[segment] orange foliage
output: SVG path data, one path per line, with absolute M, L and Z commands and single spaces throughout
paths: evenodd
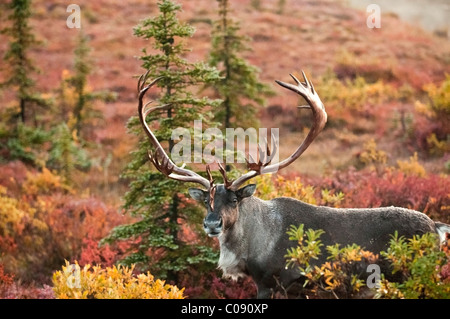
M 8 271 L 13 271 L 18 279 L 29 281 L 37 280 L 43 282 L 48 282 L 53 271 L 59 268 L 65 259 L 69 260 L 83 256 L 83 260 L 90 263 L 93 259 L 110 264 L 116 260 L 113 255 L 119 256 L 119 252 L 124 251 L 124 247 L 113 253 L 112 247 L 94 248 L 94 244 L 104 237 L 114 226 L 125 223 L 125 217 L 119 214 L 115 208 L 109 206 L 95 198 L 80 198 L 75 191 L 63 184 L 60 177 L 44 168 L 42 172 L 21 171 L 17 182 L 13 174 L 6 182 L 11 188 L 7 189 L 1 185 L 0 200 L 2 204 L 0 211 L 0 219 L 5 218 L 4 231 L 0 226 L 0 247 L 3 253 L 0 257 Z M 3 170 L 10 172 L 10 165 L 0 166 L 0 177 Z M 95 253 L 100 254 L 94 258 Z

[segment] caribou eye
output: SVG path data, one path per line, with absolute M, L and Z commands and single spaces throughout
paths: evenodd
M 238 201 L 237 197 L 236 199 L 235 197 L 233 200 L 233 203 L 237 203 Z

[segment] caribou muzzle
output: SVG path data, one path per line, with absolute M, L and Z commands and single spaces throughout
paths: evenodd
M 204 219 L 204 223 L 203 224 L 204 230 L 209 237 L 218 237 L 222 232 L 222 230 L 223 222 L 221 217 L 213 216 L 210 214 Z

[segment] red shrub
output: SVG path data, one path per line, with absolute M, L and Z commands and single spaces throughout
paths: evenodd
M 73 260 L 77 260 L 81 267 L 87 264 L 94 265 L 101 265 L 104 267 L 110 267 L 116 264 L 116 263 L 126 252 L 130 245 L 128 242 L 118 242 L 112 247 L 109 245 L 105 245 L 99 246 L 99 241 L 91 238 L 86 238 L 81 242 L 83 242 L 80 255 L 80 258 L 72 258 Z
M 0 263 L 0 289 L 2 287 L 11 285 L 13 282 L 14 275 L 9 274 L 5 273 L 5 272 L 3 264 Z
M 236 281 L 230 279 L 220 278 L 218 272 L 206 273 L 200 273 L 193 269 L 189 274 L 184 274 L 179 281 L 179 286 L 185 287 L 185 294 L 188 298 L 195 299 L 250 299 L 256 297 L 256 287 L 252 280 L 249 278 L 240 279 Z
M 6 273 L 4 269 L 4 265 L 0 263 L 0 299 L 49 299 L 54 298 L 53 292 L 51 287 L 44 285 L 41 289 L 33 285 L 26 286 L 14 281 L 14 275 Z
M 26 165 L 19 161 L 14 161 L 0 166 L 0 185 L 4 186 L 9 190 L 15 193 L 20 193 L 21 186 L 27 178 L 27 174 L 29 170 Z
M 386 170 L 383 174 L 379 175 L 378 173 L 369 171 L 357 171 L 353 169 L 346 172 L 335 173 L 333 178 L 325 181 L 325 187 L 341 191 L 345 194 L 345 198 L 342 204 L 345 207 L 360 207 L 364 208 L 369 207 L 394 206 L 403 207 L 420 211 L 435 219 L 446 223 L 450 223 L 450 198 L 449 194 L 450 186 L 450 179 L 437 175 L 430 174 L 424 177 L 412 176 L 405 176 L 402 172 Z

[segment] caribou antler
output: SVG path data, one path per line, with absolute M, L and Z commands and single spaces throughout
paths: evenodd
M 276 150 L 276 143 L 271 143 L 275 145 L 274 149 L 271 153 L 268 147 L 265 154 L 259 146 L 259 159 L 257 163 L 250 157 L 251 161 L 247 161 L 248 167 L 250 171 L 240 177 L 231 183 L 228 188 L 232 190 L 236 190 L 244 183 L 254 177 L 263 173 L 275 172 L 289 165 L 302 155 L 312 142 L 323 129 L 327 120 L 327 115 L 324 106 L 312 84 L 307 78 L 302 70 L 302 74 L 305 82 L 303 83 L 298 80 L 294 75 L 290 74 L 297 85 L 286 83 L 276 80 L 276 83 L 283 87 L 288 89 L 300 95 L 306 100 L 309 105 L 307 106 L 301 106 L 301 108 L 310 108 L 313 114 L 313 124 L 307 136 L 301 144 L 291 156 L 278 163 L 271 163 Z M 274 137 L 272 135 L 272 142 L 274 141 Z
M 149 139 L 150 143 L 154 146 L 155 150 L 152 154 L 150 151 L 148 155 L 150 160 L 157 169 L 159 171 L 168 177 L 172 179 L 187 182 L 191 182 L 200 184 L 206 188 L 209 189 L 212 183 L 207 179 L 192 171 L 178 166 L 174 164 L 165 151 L 147 124 L 145 118 L 151 113 L 157 110 L 164 110 L 169 108 L 170 104 L 148 108 L 146 107 L 153 102 L 144 103 L 143 100 L 147 91 L 161 79 L 160 77 L 152 81 L 150 84 L 146 85 L 147 79 L 148 81 L 149 71 L 146 74 L 141 76 L 138 82 L 139 101 L 138 110 L 140 121 Z
M 327 120 L 327 115 L 323 104 L 313 86 L 302 71 L 304 83 L 300 82 L 294 75 L 290 75 L 296 83 L 296 85 L 285 83 L 280 81 L 276 81 L 279 85 L 292 91 L 302 96 L 307 102 L 309 106 L 300 106 L 300 108 L 307 108 L 311 109 L 313 116 L 313 124 L 308 134 L 302 143 L 291 156 L 278 163 L 271 163 L 277 151 L 277 141 L 272 133 L 271 143 L 274 149 L 270 150 L 266 140 L 266 151 L 258 143 L 258 161 L 254 160 L 251 155 L 246 160 L 249 171 L 234 181 L 228 179 L 226 172 L 222 165 L 218 162 L 219 170 L 223 176 L 225 188 L 235 191 L 244 183 L 254 177 L 261 174 L 275 172 L 289 165 L 302 155 L 312 142 L 323 129 Z M 169 104 L 146 109 L 151 102 L 144 104 L 143 99 L 146 93 L 154 84 L 158 82 L 161 78 L 154 79 L 150 84 L 146 85 L 148 79 L 149 71 L 146 74 L 141 76 L 138 83 L 139 97 L 139 104 L 138 108 L 140 121 L 151 143 L 156 150 L 152 153 L 149 152 L 149 157 L 154 166 L 162 173 L 168 177 L 179 181 L 199 183 L 207 189 L 214 193 L 215 187 L 209 166 L 207 166 L 207 179 L 192 171 L 178 166 L 173 163 L 164 150 L 145 121 L 146 117 L 151 113 L 157 110 L 167 110 L 171 105 Z
M 275 137 L 272 132 L 271 137 L 271 142 L 273 145 L 273 149 L 271 150 L 266 139 L 262 145 L 266 145 L 266 150 L 262 150 L 260 142 L 257 146 L 258 148 L 258 163 L 254 160 L 250 153 L 248 155 L 250 159 L 245 159 L 247 164 L 247 168 L 252 171 L 256 171 L 260 174 L 271 172 L 266 169 L 271 163 L 274 158 L 277 151 L 277 142 Z

